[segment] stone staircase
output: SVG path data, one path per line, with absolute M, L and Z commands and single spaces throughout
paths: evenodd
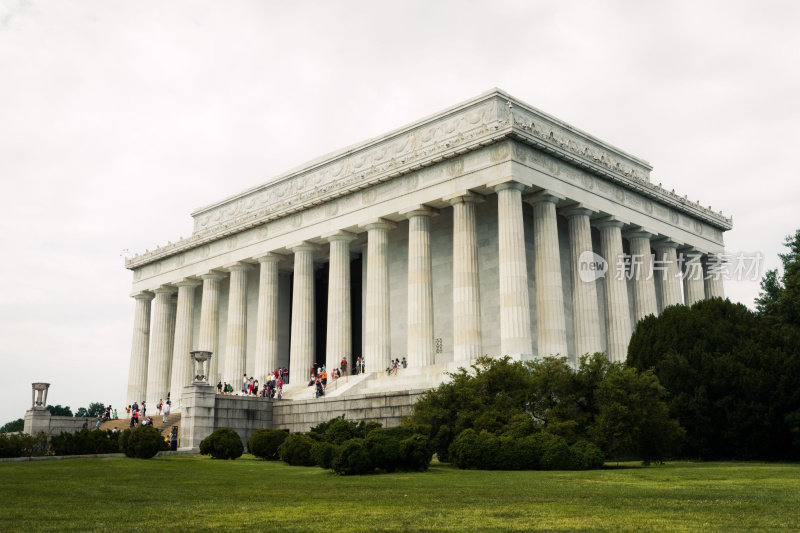
M 168 417 L 166 424 L 163 420 L 162 416 L 152 416 L 153 423 L 153 427 L 160 430 L 165 437 L 169 436 L 172 426 L 179 426 L 179 434 L 180 436 L 181 419 L 181 413 L 171 413 Z M 121 431 L 130 427 L 130 419 L 110 420 L 101 424 L 100 429 L 105 430 L 110 430 L 115 428 Z

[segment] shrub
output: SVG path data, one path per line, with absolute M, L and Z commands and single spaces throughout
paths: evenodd
M 119 445 L 120 434 L 107 430 L 101 430 L 97 429 L 91 430 L 84 429 L 73 433 L 62 433 L 51 437 L 50 444 L 55 455 L 76 455 L 93 454 L 116 453 L 120 451 L 120 443 Z
M 352 439 L 343 443 L 340 452 L 333 462 L 333 467 L 334 471 L 341 475 L 360 475 L 372 472 L 374 471 L 374 466 L 370 458 L 364 439 Z
M 248 440 L 247 446 L 250 453 L 262 459 L 269 460 L 278 460 L 278 448 L 284 441 L 289 434 L 283 430 L 259 429 L 252 434 Z
M 278 453 L 281 460 L 292 466 L 312 466 L 316 464 L 311 455 L 311 448 L 315 442 L 309 435 L 300 433 L 289 434 L 278 448 Z
M 396 471 L 401 464 L 400 441 L 386 430 L 373 430 L 363 442 L 369 455 L 371 463 L 376 467 L 390 473 Z
M 453 439 L 453 435 L 450 426 L 446 425 L 441 425 L 433 438 L 432 445 L 433 450 L 436 454 L 439 461 L 442 462 L 450 462 L 449 447 L 452 443 Z
M 151 426 L 141 426 L 132 430 L 126 430 L 130 432 L 125 440 L 125 454 L 129 457 L 147 459 L 154 457 L 159 451 L 168 449 L 168 445 L 165 441 L 159 430 Z
M 8 435 L 0 434 L 0 457 L 26 457 L 47 455 L 49 451 L 46 433 L 40 433 L 36 435 L 30 435 L 22 433 L 12 435 Z
M 201 441 L 199 448 L 202 455 L 210 455 L 215 459 L 235 459 L 241 456 L 244 450 L 244 447 L 238 433 L 229 428 L 219 428 Z
M 319 466 L 326 469 L 331 469 L 334 460 L 340 451 L 340 447 L 335 444 L 328 442 L 315 442 L 312 446 L 310 451 L 313 461 Z
M 427 470 L 430 464 L 432 456 L 432 452 L 430 448 L 428 439 L 421 435 L 415 434 L 401 441 L 399 446 L 400 460 L 399 469 L 411 471 L 423 471 Z
M 591 442 L 584 440 L 579 440 L 570 447 L 570 451 L 572 456 L 573 468 L 581 470 L 588 469 L 597 469 L 603 467 L 605 460 L 602 450 Z
M 478 433 L 474 430 L 470 428 L 463 431 L 454 439 L 449 448 L 448 453 L 451 461 L 458 467 L 462 469 L 475 469 L 486 468 L 484 461 L 484 455 L 490 447 L 486 442 L 494 437 L 486 432 Z

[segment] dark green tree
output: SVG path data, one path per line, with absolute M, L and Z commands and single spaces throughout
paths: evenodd
M 24 421 L 21 417 L 19 419 L 9 422 L 4 425 L 0 428 L 0 433 L 5 433 L 18 432 L 23 431 L 24 425 Z
M 677 440 L 674 433 L 678 427 L 675 421 L 654 423 L 649 418 L 667 413 L 663 390 L 656 388 L 657 393 L 645 394 L 636 371 L 630 371 L 624 380 L 617 378 L 624 370 L 620 363 L 610 364 L 603 353 L 582 357 L 578 370 L 573 370 L 564 358 L 547 358 L 525 363 L 513 361 L 509 358 L 495 359 L 484 357 L 474 362 L 471 373 L 464 369 L 453 375 L 451 381 L 426 394 L 415 405 L 411 421 L 428 437 L 440 461 L 448 461 L 451 443 L 466 429 L 474 430 L 476 435 L 486 434 L 513 439 L 522 439 L 542 432 L 561 437 L 566 448 L 582 439 L 590 439 L 610 453 L 618 453 L 622 448 L 604 432 L 615 430 L 625 422 L 634 431 L 624 452 L 650 460 L 661 460 L 675 453 Z M 622 416 L 613 419 L 610 412 L 620 408 L 630 410 L 637 418 L 629 420 Z M 664 447 L 654 448 L 641 440 L 654 434 L 661 438 Z M 613 377 L 615 387 L 621 387 L 619 396 L 611 395 L 604 383 Z M 659 387 L 657 378 L 651 374 L 643 378 L 649 386 Z M 595 423 L 600 413 L 604 413 L 605 423 Z M 496 442 L 488 437 L 480 437 L 489 442 Z M 646 405 L 631 405 L 634 401 Z
M 669 307 L 658 317 L 650 316 L 640 321 L 629 345 L 628 364 L 641 370 L 652 369 L 669 393 L 670 415 L 677 418 L 686 432 L 684 455 L 706 459 L 727 458 L 749 459 L 753 458 L 786 459 L 798 457 L 799 448 L 793 442 L 800 418 L 792 415 L 800 413 L 800 359 L 796 348 L 787 342 L 787 337 L 770 325 L 766 319 L 748 310 L 745 306 L 720 299 L 699 301 L 691 307 L 677 306 Z
M 778 254 L 781 260 L 783 272 L 780 276 L 777 270 L 771 270 L 767 272 L 761 282 L 761 293 L 755 301 L 757 310 L 770 324 L 782 326 L 794 330 L 800 329 L 800 230 L 796 230 L 794 235 L 790 235 L 785 238 L 784 244 L 788 249 L 788 253 Z
M 73 414 L 69 406 L 61 406 L 60 404 L 55 406 L 47 405 L 46 408 L 50 412 L 52 416 L 68 416 L 72 418 Z
M 95 418 L 101 416 L 105 410 L 105 405 L 101 402 L 94 402 L 89 404 L 89 408 L 79 407 L 75 414 L 75 417 L 90 417 Z

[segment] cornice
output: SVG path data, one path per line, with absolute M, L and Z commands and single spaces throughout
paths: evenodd
M 615 182 L 724 230 L 732 228 L 731 220 L 654 185 L 649 182 L 650 165 L 517 99 L 498 89 L 493 89 L 474 98 L 381 136 L 321 157 L 263 184 L 194 211 L 195 227 L 192 237 L 127 258 L 125 267 L 132 269 L 265 223 L 460 155 L 509 138 L 525 143 L 590 172 Z

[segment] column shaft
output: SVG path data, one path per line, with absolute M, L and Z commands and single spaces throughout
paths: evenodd
M 615 270 L 618 261 L 623 255 L 623 250 L 621 232 L 622 223 L 615 221 L 607 221 L 600 224 L 601 236 L 601 252 L 604 258 L 608 262 L 609 268 L 604 278 L 604 282 L 606 301 L 606 315 L 607 349 L 608 356 L 611 361 L 625 361 L 627 356 L 627 349 L 631 334 L 631 322 L 626 278 Z
M 570 253 L 572 268 L 573 306 L 573 321 L 574 327 L 575 357 L 572 363 L 577 363 L 581 355 L 590 354 L 603 351 L 598 306 L 598 298 L 594 271 L 587 271 L 581 276 L 581 268 L 594 262 L 590 220 L 589 216 L 591 212 L 587 210 L 577 210 L 568 213 L 570 240 Z
M 170 387 L 170 397 L 173 409 L 180 409 L 180 404 L 182 389 L 191 382 L 191 368 L 190 353 L 192 349 L 192 343 L 194 304 L 194 290 L 200 284 L 196 281 L 186 280 L 176 284 L 178 288 L 177 312 L 175 323 L 175 330 Z
M 720 261 L 722 261 L 721 254 L 716 257 L 712 254 L 705 258 L 703 266 L 706 298 L 725 298 L 721 266 Z
M 339 368 L 342 357 L 348 361 L 348 369 L 353 364 L 352 357 L 351 291 L 350 272 L 350 251 L 349 244 L 355 236 L 346 232 L 339 232 L 328 237 L 330 244 L 330 256 L 329 271 L 326 350 L 326 366 L 329 372 L 335 368 Z
M 508 355 L 514 357 L 527 357 L 533 354 L 531 338 L 529 293 L 521 193 L 524 186 L 519 183 L 511 182 L 495 186 L 498 197 L 499 282 L 501 355 Z
M 685 303 L 688 307 L 705 298 L 705 285 L 703 277 L 703 271 L 701 259 L 701 254 L 691 251 L 684 254 L 684 295 Z
M 276 369 L 278 365 L 278 318 L 279 280 L 278 263 L 281 257 L 276 254 L 270 253 L 258 259 L 260 264 L 258 304 L 256 331 L 256 341 L 254 367 L 254 375 L 261 383 L 265 383 L 266 375 Z
M 212 272 L 201 276 L 203 283 L 201 305 L 200 327 L 198 343 L 198 349 L 213 352 L 209 374 L 209 381 L 215 384 L 222 379 L 221 372 L 224 368 L 221 355 L 221 350 L 218 349 L 219 323 L 219 303 L 220 281 L 223 277 L 221 273 Z
M 634 311 L 634 317 L 635 323 L 649 315 L 658 315 L 658 309 L 655 288 L 655 281 L 653 277 L 653 261 L 651 253 L 650 240 L 651 234 L 644 232 L 633 232 L 629 237 L 632 265 L 635 269 L 633 273 Z
M 475 205 L 478 199 L 476 195 L 468 194 L 451 200 L 453 207 L 453 313 L 454 335 L 454 361 L 467 362 L 482 355 L 482 341 L 479 274 Z
M 292 248 L 294 255 L 293 299 L 292 310 L 290 354 L 290 378 L 294 384 L 305 382 L 309 377 L 311 368 L 315 360 L 314 282 L 313 255 L 314 246 L 310 245 L 300 245 Z
M 382 371 L 389 363 L 391 356 L 389 289 L 388 262 L 388 231 L 393 225 L 386 222 L 377 222 L 366 226 L 368 233 L 367 258 L 367 271 L 364 343 L 364 351 L 365 367 L 367 371 Z
M 662 303 L 661 312 L 667 307 L 673 305 L 679 305 L 683 303 L 683 296 L 681 286 L 681 275 L 677 256 L 676 243 L 660 243 L 657 249 L 661 266 L 659 270 L 659 282 L 661 287 Z
M 537 353 L 540 356 L 558 355 L 568 357 L 566 322 L 564 308 L 564 295 L 561 268 L 556 209 L 557 197 L 546 194 L 537 193 L 531 200 L 533 208 L 535 257 L 534 270 L 536 287 Z
M 246 300 L 247 288 L 247 271 L 252 267 L 243 263 L 239 263 L 227 268 L 230 272 L 230 285 L 229 294 L 223 376 L 225 380 L 233 385 L 235 391 L 240 389 L 243 375 L 246 371 L 246 348 L 247 304 Z
M 159 399 L 164 399 L 169 391 L 174 327 L 175 310 L 171 300 L 175 290 L 167 286 L 155 289 L 155 298 L 153 314 L 152 334 L 148 370 L 146 400 L 153 410 Z
M 151 305 L 154 295 L 148 292 L 143 292 L 134 296 L 135 300 L 134 326 L 132 339 L 129 372 L 129 381 L 126 399 L 127 405 L 142 401 L 146 397 L 148 370 L 148 363 L 150 336 L 150 325 Z
M 422 207 L 406 213 L 409 221 L 408 268 L 407 351 L 410 365 L 415 368 L 431 365 L 435 363 L 433 329 L 433 298 L 430 249 L 430 218 L 434 211 Z

